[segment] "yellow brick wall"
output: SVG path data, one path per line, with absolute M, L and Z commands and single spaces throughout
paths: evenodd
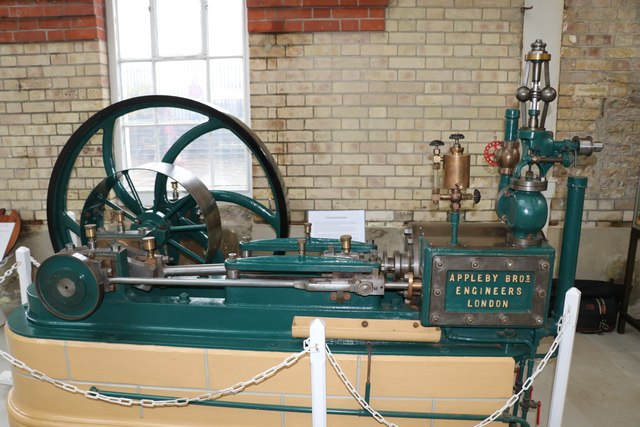
M 369 225 L 398 225 L 406 221 L 445 220 L 447 205 L 438 209 L 429 201 L 432 180 L 430 140 L 447 138 L 453 132 L 462 132 L 472 157 L 472 187 L 482 190 L 484 200 L 473 210 L 466 213 L 466 221 L 494 220 L 493 205 L 497 183 L 496 170 L 487 167 L 480 155 L 487 142 L 502 137 L 504 108 L 516 106 L 513 92 L 519 84 L 521 60 L 522 33 L 522 0 L 395 0 L 387 7 L 386 32 L 373 32 L 252 35 L 250 39 L 252 126 L 272 150 L 283 172 L 288 187 L 294 222 L 302 222 L 307 209 L 366 209 Z M 558 88 L 558 138 L 592 135 L 606 144 L 605 151 L 581 163 L 580 171 L 590 177 L 584 216 L 587 225 L 627 225 L 631 220 L 638 173 L 638 143 L 640 112 L 638 97 L 638 3 L 621 0 L 566 0 L 560 81 L 552 84 Z M 30 225 L 46 220 L 46 193 L 50 172 L 59 151 L 73 131 L 93 113 L 108 104 L 107 45 L 103 42 L 55 42 L 47 43 L 0 43 L 0 207 L 17 209 Z M 92 146 L 82 164 L 87 168 L 71 185 L 73 197 L 83 200 L 100 170 L 99 147 Z M 558 194 L 552 205 L 551 220 L 560 224 L 563 214 L 564 176 L 567 172 L 556 167 L 555 175 L 559 177 Z M 268 198 L 264 181 L 256 171 L 254 195 L 261 200 Z
M 640 81 L 638 70 L 640 66 L 640 3 L 621 0 L 592 1 L 578 0 L 565 0 L 565 29 L 562 42 L 558 120 L 558 137 L 569 138 L 573 136 L 590 134 L 605 143 L 605 151 L 581 163 L 578 171 L 590 177 L 584 218 L 588 225 L 602 226 L 627 224 L 633 220 L 633 211 L 640 166 Z M 560 222 L 564 204 L 558 197 L 552 205 L 552 220 Z M 564 177 L 572 171 L 559 168 L 556 172 L 560 183 L 564 183 Z
M 433 184 L 430 142 L 435 139 L 447 141 L 450 133 L 465 133 L 465 145 L 472 154 L 472 188 L 479 188 L 486 198 L 467 216 L 467 220 L 493 220 L 493 200 L 497 185 L 497 176 L 479 155 L 488 142 L 502 136 L 504 109 L 516 105 L 513 94 L 520 76 L 522 18 L 520 1 L 423 1 L 392 1 L 387 11 L 386 33 L 337 33 L 254 35 L 250 36 L 252 126 L 277 154 L 276 159 L 285 172 L 294 221 L 304 221 L 304 209 L 366 209 L 369 225 L 395 225 L 414 220 L 445 220 L 448 203 L 442 203 L 440 211 L 430 200 L 430 189 Z
M 90 41 L 53 43 L 0 44 L 0 171 L 0 208 L 19 210 L 22 220 L 31 225 L 46 222 L 46 202 L 49 179 L 58 154 L 72 133 L 95 112 L 108 105 L 109 96 L 106 46 L 104 42 Z M 96 142 L 92 142 L 85 150 L 77 165 L 79 169 L 70 183 L 69 209 L 80 209 L 89 191 L 104 174 L 101 165 L 101 150 Z

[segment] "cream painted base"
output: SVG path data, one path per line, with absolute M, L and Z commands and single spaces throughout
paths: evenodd
M 86 389 L 95 386 L 103 390 L 183 397 L 190 397 L 212 390 L 224 388 L 248 379 L 280 362 L 290 354 L 285 353 L 168 347 L 36 339 L 26 338 L 15 334 L 5 327 L 9 350 L 15 357 L 50 376 Z M 491 413 L 510 397 L 513 383 L 514 361 L 509 358 L 382 356 L 373 355 L 371 370 L 371 406 L 378 410 L 471 413 Z M 219 408 L 192 405 L 187 407 L 161 408 L 123 407 L 114 404 L 92 401 L 80 395 L 70 393 L 33 378 L 13 368 L 14 386 L 9 395 L 7 405 L 11 427 L 134 426 L 226 426 L 269 426 L 288 427 L 311 426 L 311 414 Z M 304 357 L 298 363 L 238 395 L 226 399 L 235 401 L 310 406 L 310 382 L 309 357 Z M 329 365 L 327 371 L 328 408 L 360 408 Z M 364 394 L 367 366 L 367 355 L 337 355 L 340 365 L 360 393 Z M 373 418 L 330 415 L 327 422 L 332 427 L 362 427 L 379 425 Z M 390 419 L 403 427 L 422 426 L 452 427 L 473 426 L 475 422 Z

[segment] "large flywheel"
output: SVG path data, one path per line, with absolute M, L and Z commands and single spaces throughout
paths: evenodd
M 87 242 L 82 225 L 95 219 L 95 211 L 89 212 L 86 208 L 99 193 L 101 206 L 124 211 L 132 230 L 142 226 L 159 236 L 164 236 L 168 224 L 188 238 L 190 244 L 171 244 L 170 254 L 176 261 L 184 255 L 192 262 L 211 262 L 211 250 L 218 247 L 220 236 L 220 220 L 212 220 L 212 211 L 207 218 L 191 190 L 183 185 L 187 195 L 178 198 L 167 196 L 167 179 L 179 169 L 170 167 L 191 144 L 203 144 L 212 133 L 223 132 L 233 136 L 247 147 L 264 174 L 271 192 L 273 209 L 252 198 L 233 191 L 209 190 L 214 201 L 236 204 L 252 212 L 273 228 L 277 237 L 287 237 L 289 232 L 289 213 L 285 186 L 277 165 L 263 142 L 241 121 L 208 105 L 193 100 L 172 96 L 153 95 L 129 99 L 114 104 L 98 112 L 76 130 L 63 148 L 54 167 L 49 184 L 47 200 L 47 216 L 51 241 L 55 251 L 61 250 L 78 236 L 83 244 Z M 160 154 L 162 160 L 152 168 L 155 175 L 150 185 L 151 201 L 144 201 L 134 176 L 139 166 L 120 171 L 116 165 L 116 155 L 119 150 L 118 125 L 133 115 L 142 115 L 163 109 L 178 109 L 197 117 L 197 123 L 187 127 L 172 128 L 171 135 L 163 135 L 164 139 L 170 139 L 166 149 Z M 87 165 L 82 160 L 87 152 L 101 154 L 102 172 L 82 173 L 77 169 Z M 90 193 L 87 205 L 80 199 L 94 187 L 108 190 Z M 74 179 L 90 176 L 85 181 L 85 188 L 81 188 L 83 182 L 70 184 Z M 79 211 L 82 218 L 74 219 L 73 210 Z M 204 199 L 198 186 L 199 199 Z M 129 144 L 136 145 L 133 137 Z M 178 242 L 171 240 L 167 235 L 167 242 Z M 188 170 L 190 165 L 181 165 Z

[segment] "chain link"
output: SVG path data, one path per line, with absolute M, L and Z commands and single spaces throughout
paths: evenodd
M 364 409 L 378 422 L 387 426 L 388 427 L 398 427 L 397 425 L 386 420 L 380 413 L 373 409 L 357 391 L 353 385 L 348 379 L 343 371 L 338 364 L 338 363 L 328 346 L 326 346 L 326 352 L 327 358 L 337 374 L 344 384 L 352 396 L 360 405 Z
M 274 366 L 246 381 L 240 382 L 235 384 L 230 387 L 213 392 L 204 393 L 197 396 L 188 398 L 184 397 L 172 399 L 159 400 L 147 399 L 133 399 L 127 398 L 106 396 L 94 390 L 85 390 L 78 387 L 50 377 L 38 370 L 32 368 L 28 366 L 23 362 L 6 352 L 0 350 L 0 356 L 12 365 L 20 370 L 28 372 L 32 377 L 41 381 L 46 382 L 58 388 L 74 394 L 79 394 L 89 399 L 107 402 L 129 407 L 132 406 L 139 406 L 148 408 L 163 407 L 179 407 L 186 406 L 192 403 L 218 399 L 225 396 L 234 395 L 243 392 L 248 386 L 255 385 L 273 376 L 283 369 L 289 367 L 298 362 L 298 360 L 310 352 L 308 340 L 306 340 L 302 351 L 290 355 L 280 363 Z
M 524 392 L 531 388 L 535 379 L 543 370 L 557 349 L 562 339 L 565 329 L 570 323 L 570 308 L 559 320 L 557 327 L 557 335 L 550 348 L 533 373 L 525 382 L 521 390 L 509 398 L 503 407 L 497 410 L 491 415 L 484 420 L 473 427 L 484 427 L 494 421 L 501 416 L 519 400 Z M 327 357 L 330 363 L 350 393 L 354 398 L 376 421 L 388 427 L 398 427 L 398 425 L 388 421 L 379 413 L 373 409 L 359 393 L 348 379 L 338 364 L 337 361 L 327 345 Z
M 11 276 L 15 273 L 21 264 L 21 261 L 15 261 L 13 265 L 0 276 L 0 285 L 1 285 Z M 41 264 L 32 256 L 31 256 L 30 261 L 31 259 L 31 262 L 35 268 L 39 268 Z
M 524 383 L 520 391 L 512 396 L 505 404 L 502 408 L 498 409 L 494 413 L 474 427 L 484 427 L 493 421 L 514 405 L 526 391 L 530 389 L 535 379 L 543 370 L 553 356 L 561 342 L 565 332 L 565 328 L 571 325 L 570 317 L 571 313 L 571 309 L 569 306 L 566 313 L 559 319 L 557 326 L 557 335 L 546 354 L 540 362 L 532 374 Z
M 19 267 L 21 262 L 17 261 L 9 268 L 9 269 L 5 271 L 5 273 L 0 276 L 0 285 L 5 282 L 5 280 L 15 273 L 15 272 Z
M 38 262 L 32 255 L 31 257 L 31 262 L 35 268 L 39 268 L 41 266 L 40 262 Z

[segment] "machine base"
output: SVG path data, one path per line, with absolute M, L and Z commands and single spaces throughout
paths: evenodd
M 94 386 L 104 391 L 177 397 L 189 397 L 229 386 L 247 380 L 284 360 L 290 353 L 103 343 L 30 338 L 18 335 L 6 327 L 8 345 L 12 355 L 49 376 L 87 390 Z M 73 394 L 31 377 L 24 371 L 13 368 L 14 385 L 9 395 L 7 405 L 11 427 L 134 426 L 294 426 L 311 425 L 311 414 L 268 410 L 259 405 L 310 406 L 310 379 L 309 358 L 305 356 L 294 365 L 278 373 L 273 377 L 235 396 L 227 397 L 224 401 L 252 403 L 257 410 L 191 405 L 184 407 L 157 408 L 127 407 L 91 400 L 81 395 Z M 375 355 L 375 346 L 371 360 L 371 406 L 380 411 L 432 412 L 490 414 L 511 395 L 514 377 L 514 360 L 509 357 L 430 357 Z M 346 375 L 364 396 L 368 362 L 368 354 L 338 354 L 337 358 Z M 327 369 L 327 408 L 361 409 L 329 365 Z M 379 425 L 372 417 L 364 416 L 328 415 L 328 425 L 354 427 Z M 473 426 L 475 421 L 437 420 L 435 426 Z M 403 426 L 424 426 L 425 419 L 390 418 Z

